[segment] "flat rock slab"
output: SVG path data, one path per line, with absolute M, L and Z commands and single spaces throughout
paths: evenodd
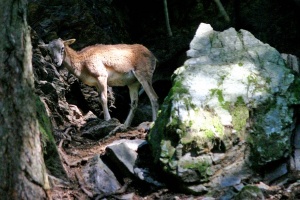
M 108 147 L 115 146 L 123 143 L 124 144 L 130 149 L 134 151 L 137 151 L 140 145 L 145 144 L 143 143 L 148 143 L 145 140 L 141 139 L 127 140 L 129 139 L 119 139 L 121 140 L 116 140 L 107 146 Z
M 84 180 L 86 184 L 85 187 L 90 189 L 91 190 L 93 195 L 103 195 L 112 194 L 116 192 L 117 190 L 121 188 L 121 184 L 120 184 L 112 171 L 107 166 L 102 160 L 99 155 L 95 155 L 82 170 L 82 175 Z
M 128 175 L 133 175 L 134 173 L 134 168 L 138 155 L 137 150 L 139 146 L 145 142 L 145 140 L 137 139 L 133 140 L 129 140 L 123 139 L 124 140 L 119 140 L 114 142 L 106 148 L 106 154 L 109 160 L 115 164 L 122 172 Z

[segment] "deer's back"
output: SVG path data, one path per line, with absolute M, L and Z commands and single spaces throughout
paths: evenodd
M 87 47 L 81 50 L 78 54 L 83 56 L 87 59 L 96 57 L 95 61 L 96 60 L 100 59 L 103 64 L 107 67 L 111 68 L 118 72 L 123 73 L 128 72 L 132 70 L 140 70 L 137 68 L 143 68 L 148 71 L 154 66 L 151 66 L 156 60 L 154 56 L 147 48 L 142 45 L 138 44 L 129 45 L 125 44 L 105 45 L 98 44 L 91 46 Z

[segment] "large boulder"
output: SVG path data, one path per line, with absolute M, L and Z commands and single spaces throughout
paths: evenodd
M 286 67 L 285 62 L 277 50 L 255 38 L 251 33 L 245 30 L 236 31 L 233 27 L 221 32 L 214 31 L 210 25 L 201 23 L 190 45 L 190 50 L 186 53 L 190 58 L 179 68 L 175 72 L 173 76 L 173 87 L 165 99 L 158 117 L 150 133 L 149 138 L 155 160 L 160 163 L 165 171 L 184 184 L 185 189 L 191 192 L 197 193 L 206 191 L 208 187 L 229 186 L 240 183 L 244 175 L 232 175 L 233 171 L 228 168 L 236 163 L 236 171 L 243 171 L 245 166 L 261 168 L 268 164 L 288 156 L 291 150 L 290 138 L 294 128 L 293 124 L 294 110 L 292 105 L 300 103 L 297 91 L 299 87 L 299 79 L 295 78 L 293 71 Z M 246 165 L 244 159 L 240 159 L 243 155 L 244 148 L 246 143 L 250 145 L 250 153 L 249 160 Z M 217 173 L 222 175 L 227 169 L 230 175 L 224 178 L 217 177 Z M 235 153 L 233 149 L 240 151 Z M 239 154 L 239 158 L 233 159 Z

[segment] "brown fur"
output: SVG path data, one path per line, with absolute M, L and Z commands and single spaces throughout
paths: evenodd
M 70 56 L 73 63 L 77 68 L 81 68 L 81 66 L 77 66 L 76 63 L 80 63 L 86 66 L 90 66 L 88 70 L 83 66 L 83 70 L 87 72 L 93 76 L 100 76 L 99 72 L 99 68 L 94 68 L 89 65 L 89 60 L 96 56 L 102 62 L 106 68 L 110 68 L 116 72 L 121 73 L 126 73 L 134 70 L 142 76 L 152 85 L 152 77 L 155 69 L 155 65 L 156 59 L 152 53 L 147 48 L 142 45 L 138 44 L 129 45 L 125 44 L 109 45 L 105 45 L 97 44 L 90 46 L 86 47 L 80 51 L 75 51 L 69 47 L 70 46 L 65 45 L 66 51 L 68 56 Z M 105 72 L 101 72 L 102 75 L 106 73 Z
M 127 85 L 129 89 L 131 101 L 131 108 L 125 123 L 126 127 L 130 125 L 137 107 L 138 97 L 138 90 L 141 83 L 151 102 L 152 108 L 152 117 L 153 121 L 156 120 L 158 108 L 157 98 L 158 98 L 152 86 L 152 78 L 156 64 L 156 59 L 152 53 L 147 48 L 142 45 L 138 44 L 129 45 L 125 44 L 111 45 L 101 45 L 99 44 L 87 47 L 77 52 L 68 46 L 74 42 L 74 39 L 65 41 L 58 39 L 49 43 L 49 45 L 43 45 L 43 47 L 49 48 L 53 55 L 53 60 L 59 65 L 63 62 L 70 72 L 80 79 L 84 83 L 88 85 L 97 87 L 100 94 L 100 101 L 102 105 L 105 119 L 108 120 L 110 117 L 107 106 L 107 86 L 123 86 Z

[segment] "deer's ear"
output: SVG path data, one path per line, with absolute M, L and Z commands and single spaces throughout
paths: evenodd
M 65 40 L 64 43 L 65 45 L 69 45 L 74 43 L 76 40 L 77 39 L 68 39 L 70 40 Z
M 40 48 L 47 49 L 48 49 L 48 44 L 41 44 L 37 46 Z

